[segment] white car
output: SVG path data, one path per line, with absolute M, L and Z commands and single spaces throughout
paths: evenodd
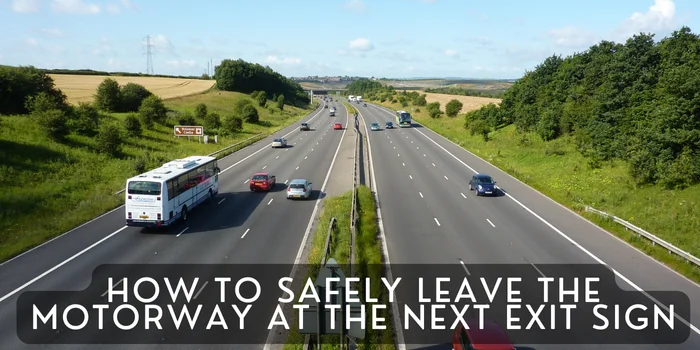
M 312 183 L 307 180 L 303 179 L 293 179 L 288 186 L 286 199 L 291 199 L 296 198 L 301 199 L 309 199 L 312 191 Z
M 271 143 L 272 148 L 283 148 L 287 147 L 287 140 L 283 138 L 278 138 L 273 140 L 272 145 Z

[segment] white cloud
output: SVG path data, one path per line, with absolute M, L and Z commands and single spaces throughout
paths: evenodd
M 166 53 L 176 55 L 174 46 L 170 40 L 166 36 L 159 34 L 154 36 L 150 36 L 150 44 L 154 47 L 153 53 L 157 54 L 160 53 Z M 146 43 L 144 39 L 144 46 Z
M 618 29 L 615 34 L 618 40 L 623 41 L 640 32 L 646 32 L 657 33 L 672 30 L 676 24 L 676 14 L 674 0 L 654 0 L 654 4 L 650 6 L 646 13 L 636 12 L 626 19 Z
M 273 64 L 297 65 L 301 63 L 301 59 L 293 57 L 278 58 L 277 56 L 271 55 L 267 57 L 265 61 L 268 63 Z
M 51 37 L 61 37 L 64 35 L 63 34 L 59 29 L 53 28 L 47 28 L 43 29 L 40 29 L 40 31 L 43 35 Z
M 39 11 L 39 0 L 12 0 L 12 9 L 14 12 L 25 13 L 34 13 Z
M 99 5 L 86 3 L 81 0 L 52 0 L 52 8 L 55 12 L 73 14 L 97 14 L 101 12 L 101 9 Z
M 599 40 L 599 36 L 595 33 L 584 29 L 570 26 L 554 29 L 547 31 L 547 36 L 553 40 L 555 46 L 574 49 L 586 49 L 595 44 Z
M 347 10 L 355 12 L 360 13 L 364 12 L 366 9 L 365 3 L 363 1 L 359 0 L 350 0 L 343 4 L 343 8 Z
M 112 3 L 107 5 L 107 11 L 111 13 L 121 13 L 123 9 L 135 11 L 139 10 L 138 9 L 138 7 L 130 1 L 128 0 L 122 0 L 118 2 L 120 3 Z
M 180 68 L 189 68 L 197 66 L 197 65 L 196 61 L 192 60 L 168 60 L 170 61 L 166 61 L 166 64 L 173 67 Z
M 456 58 L 460 57 L 459 56 L 459 54 L 456 50 L 450 49 L 446 49 L 444 52 L 445 55 L 449 57 Z
M 368 39 L 364 38 L 358 38 L 349 42 L 348 49 L 352 51 L 369 51 L 373 49 L 374 47 Z
M 107 7 L 107 11 L 111 13 L 120 13 L 121 11 L 120 7 L 116 4 L 108 4 Z

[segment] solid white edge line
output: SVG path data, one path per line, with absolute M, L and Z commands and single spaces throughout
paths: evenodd
M 294 262 L 292 270 L 290 273 L 289 278 L 293 278 L 296 272 L 297 266 L 300 262 L 308 239 L 310 235 L 316 215 L 322 201 L 321 198 L 317 199 L 305 232 Z M 348 128 L 344 128 L 341 137 L 325 178 L 320 190 L 321 194 L 325 191 L 326 186 L 329 180 L 331 174 L 346 132 Z M 269 332 L 263 350 L 270 350 L 272 339 L 278 326 L 274 326 Z M 349 119 L 349 111 L 346 106 L 346 126 Z
M 108 235 L 72 256 L 36 277 L 17 288 L 4 296 L 0 299 L 0 303 L 9 298 L 18 292 L 42 278 L 88 251 L 94 247 L 98 245 L 107 240 L 113 236 L 129 227 L 128 226 L 124 226 L 119 229 Z
M 17 288 L 11 292 L 0 298 L 0 303 L 8 298 L 52 272 L 76 258 L 120 232 L 129 226 L 124 226 L 101 239 L 67 259 Z M 74 231 L 82 227 L 124 207 L 124 204 L 114 209 L 95 218 L 57 236 L 52 239 L 41 244 L 31 249 L 0 264 L 0 267 L 49 243 Z M 220 174 L 226 170 L 230 169 L 253 156 L 254 155 L 267 148 L 270 144 L 250 155 L 230 166 L 224 170 L 220 171 Z M 310 121 L 316 118 L 323 111 L 323 107 L 314 115 L 307 120 Z M 297 130 L 294 129 L 281 137 L 284 138 Z M 326 103 L 322 101 L 323 105 Z
M 370 167 L 373 191 L 377 209 L 377 221 L 380 234 L 380 239 L 382 242 L 382 249 L 385 259 L 387 278 L 390 284 L 394 283 L 393 275 L 391 269 L 391 265 L 388 247 L 384 228 L 380 200 L 379 202 L 378 188 L 375 176 L 375 172 L 372 154 L 371 143 L 369 136 L 367 138 L 369 165 Z M 400 350 L 406 350 L 406 347 L 403 332 L 401 325 L 401 317 L 398 306 L 398 299 L 394 293 L 394 303 L 392 303 L 392 312 L 397 349 Z M 358 110 L 358 116 L 364 120 L 362 113 Z M 368 136 L 369 134 L 365 121 L 365 131 Z
M 176 237 L 178 237 L 188 230 L 189 228 L 190 227 L 186 227 L 186 228 L 182 230 L 179 234 L 176 235 Z
M 534 212 L 529 208 L 520 202 L 508 193 L 504 194 L 547 226 L 549 227 L 562 237 L 578 248 L 598 263 L 607 267 L 618 277 L 633 288 L 647 297 L 668 312 L 668 308 L 650 295 L 614 268 L 606 263 L 584 247 Z M 477 171 L 439 144 L 420 130 L 413 128 L 418 132 L 440 148 L 474 173 L 478 173 Z M 694 331 L 695 333 L 700 335 L 700 330 L 695 326 L 674 312 L 674 316 Z M 488 162 L 470 152 L 465 150 L 479 159 L 489 164 Z M 645 254 L 643 255 L 660 264 L 661 263 Z M 456 145 L 455 143 L 441 135 L 437 133 L 436 134 L 440 136 Z M 531 187 L 521 181 L 516 179 L 527 187 Z M 504 171 L 500 170 L 514 179 L 515 178 Z M 562 207 L 568 209 L 559 203 L 553 201 Z M 550 198 L 538 192 L 546 198 Z M 391 114 L 385 110 L 382 110 L 386 113 Z M 457 145 L 461 149 L 465 148 Z M 594 226 L 598 226 L 591 223 Z M 676 272 L 677 275 L 681 276 Z

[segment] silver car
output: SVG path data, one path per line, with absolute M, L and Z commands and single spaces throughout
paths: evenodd
M 305 199 L 309 199 L 312 191 L 312 183 L 304 179 L 294 179 L 289 183 L 287 191 L 287 199 L 301 198 Z
M 271 143 L 272 148 L 283 148 L 287 146 L 287 142 L 286 139 L 282 138 L 278 138 L 273 140 L 272 145 Z

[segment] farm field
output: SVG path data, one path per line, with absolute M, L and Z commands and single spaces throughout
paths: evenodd
M 54 79 L 55 85 L 67 95 L 69 103 L 74 104 L 81 102 L 92 102 L 94 94 L 99 84 L 106 78 L 114 78 L 121 86 L 130 83 L 134 83 L 142 85 L 151 92 L 163 99 L 168 99 L 190 95 L 205 92 L 215 85 L 215 80 L 184 79 L 178 78 L 148 77 L 108 76 L 80 75 L 59 74 L 48 74 Z
M 432 93 L 426 93 L 423 91 L 419 91 L 419 93 L 426 94 L 426 101 L 429 103 L 436 102 L 440 102 L 440 109 L 445 112 L 445 107 L 447 103 L 453 99 L 456 99 L 463 103 L 463 106 L 460 113 L 465 113 L 479 108 L 490 103 L 500 104 L 501 99 L 483 97 L 479 97 L 455 95 Z

